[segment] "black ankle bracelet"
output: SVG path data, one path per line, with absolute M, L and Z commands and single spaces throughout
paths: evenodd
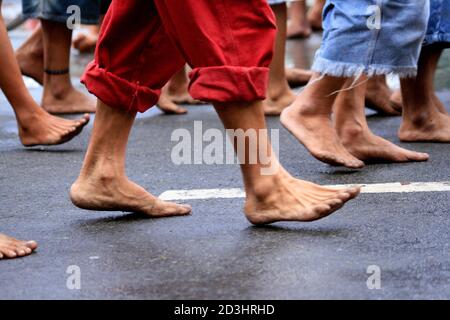
M 64 75 L 69 73 L 70 71 L 70 69 L 68 68 L 66 69 L 60 70 L 56 70 L 44 69 L 44 72 L 49 75 Z

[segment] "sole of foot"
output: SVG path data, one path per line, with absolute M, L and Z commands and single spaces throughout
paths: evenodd
M 291 106 L 283 110 L 280 119 L 284 127 L 299 140 L 312 155 L 318 160 L 333 166 L 343 166 L 352 169 L 360 169 L 365 166 L 364 162 L 358 159 L 348 152 L 340 140 L 331 120 L 328 116 L 314 116 L 301 114 L 301 108 Z
M 403 99 L 402 95 L 401 90 L 395 90 L 392 94 L 390 98 L 390 102 L 393 107 L 394 108 L 400 112 L 402 112 L 403 108 Z
M 91 177 L 88 179 L 79 179 L 71 186 L 70 196 L 72 203 L 79 208 L 87 210 L 98 211 L 115 211 L 139 213 L 152 218 L 157 218 L 179 216 L 183 216 L 191 214 L 192 209 L 190 206 L 167 202 L 161 200 L 147 192 L 146 190 L 125 178 L 100 178 L 95 180 Z
M 417 152 L 402 148 L 380 137 L 373 134 L 367 130 L 362 131 L 360 130 L 348 130 L 343 136 L 341 133 L 341 140 L 346 148 L 352 155 L 366 163 L 396 163 L 417 162 L 421 162 L 429 160 L 429 154 Z
M 357 197 L 361 191 L 361 187 L 355 187 L 344 189 L 335 189 L 327 188 L 305 181 L 295 179 L 291 177 L 287 177 L 272 186 L 271 191 L 263 195 L 247 197 L 245 209 L 246 216 L 250 223 L 258 226 L 285 221 L 310 222 L 325 218 L 343 207 L 349 201 Z
M 402 102 L 398 103 L 392 100 L 395 93 L 389 88 L 386 82 L 384 76 L 383 78 L 377 79 L 378 78 L 369 79 L 366 95 L 366 106 L 370 109 L 374 110 L 382 115 L 391 116 L 400 116 L 402 113 L 402 108 L 401 103 Z
M 59 145 L 68 142 L 81 133 L 84 127 L 89 123 L 90 119 L 89 114 L 85 114 L 82 118 L 75 120 L 69 120 L 46 114 L 46 115 L 38 117 L 27 126 L 21 126 L 19 129 L 19 136 L 22 143 L 25 147 L 46 146 Z
M 31 254 L 36 250 L 38 246 L 35 241 L 23 241 L 1 234 L 0 235 L 0 259 L 10 259 L 19 258 L 27 256 Z

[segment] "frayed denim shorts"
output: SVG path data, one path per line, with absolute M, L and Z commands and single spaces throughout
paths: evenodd
M 99 19 L 100 9 L 100 0 L 22 0 L 23 11 L 23 15 L 28 18 L 36 18 L 58 22 L 65 23 L 67 20 L 73 13 L 67 11 L 68 7 L 72 5 L 76 5 L 80 7 L 81 11 L 81 17 L 80 22 L 83 24 L 97 24 Z
M 429 45 L 437 43 L 444 44 L 448 46 L 450 45 L 450 0 L 431 0 L 430 13 L 430 18 L 427 33 L 424 44 Z
M 323 13 L 324 23 L 323 43 L 316 56 L 312 69 L 322 74 L 339 77 L 352 77 L 364 74 L 369 76 L 391 74 L 396 74 L 402 77 L 414 77 L 417 72 L 417 64 L 422 44 L 426 33 L 430 9 L 429 0 L 359 0 L 355 1 L 343 0 L 327 0 Z M 446 2 L 450 0 L 441 0 Z

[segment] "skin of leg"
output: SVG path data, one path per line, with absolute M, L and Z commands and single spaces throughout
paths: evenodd
M 380 76 L 376 76 L 369 79 L 367 84 L 366 97 L 365 99 L 367 107 L 376 111 L 383 115 L 396 116 L 401 115 L 402 104 L 391 99 L 393 92 L 389 87 L 387 83 L 386 76 L 382 75 Z
M 14 110 L 18 124 L 20 140 L 25 146 L 42 145 L 51 145 L 60 144 L 68 141 L 80 133 L 83 128 L 89 121 L 89 114 L 78 120 L 69 120 L 53 117 L 39 107 L 28 92 L 22 79 L 18 64 L 14 56 L 13 49 L 9 40 L 4 22 L 0 14 L 0 55 L 2 58 L 0 60 L 0 89 L 3 91 Z
M 150 217 L 165 217 L 191 214 L 191 207 L 184 205 L 180 205 L 162 201 L 149 193 L 141 187 L 127 179 L 125 172 L 126 149 L 129 136 L 136 114 L 112 108 L 99 101 L 91 139 L 79 178 L 72 186 L 70 194 L 72 202 L 79 208 L 98 211 L 119 211 L 140 213 Z
M 35 241 L 23 241 L 7 236 L 3 234 L 0 234 L 0 259 L 11 259 L 23 257 L 29 255 L 39 247 Z
M 288 25 L 287 36 L 289 38 L 305 38 L 309 37 L 312 33 L 311 27 L 307 18 L 307 11 L 306 0 L 302 0 L 300 1 L 296 1 L 291 3 L 289 10 L 290 16 L 290 21 Z
M 429 48 L 424 50 L 421 55 L 420 64 L 420 74 L 429 81 L 433 81 L 433 100 L 435 105 L 438 109 L 441 112 L 448 115 L 448 112 L 443 104 L 437 96 L 434 89 L 434 76 L 435 76 L 439 61 L 443 51 L 443 48 L 438 46 L 439 45 L 434 45 Z M 391 97 L 391 102 L 397 105 L 403 106 L 403 99 L 401 90 L 396 90 Z
M 281 116 L 281 122 L 308 150 L 314 157 L 323 162 L 336 166 L 343 166 L 356 169 L 364 167 L 364 163 L 349 153 L 340 140 L 331 119 L 333 105 L 337 96 L 336 91 L 340 90 L 345 83 L 347 79 L 327 76 L 322 76 L 315 74 L 311 80 L 310 84 L 298 95 L 294 103 L 289 107 L 284 110 Z
M 326 0 L 315 0 L 313 6 L 308 13 L 308 20 L 313 30 L 322 30 L 322 14 L 324 6 L 325 6 Z
M 419 63 L 418 77 L 409 79 L 403 79 L 401 82 L 404 105 L 403 110 L 403 121 L 399 131 L 399 136 L 402 141 L 409 142 L 440 142 L 445 143 L 450 142 L 450 117 L 435 92 L 434 82 L 434 78 L 438 62 L 443 50 L 442 47 L 432 45 L 423 47 Z
M 44 91 L 42 101 L 42 107 L 50 113 L 59 114 L 82 113 L 90 113 L 95 112 L 95 100 L 87 96 L 74 88 L 71 82 L 70 74 L 54 75 L 44 74 Z M 72 31 L 67 28 L 65 24 L 55 22 L 47 20 L 41 20 L 43 32 L 44 56 L 44 65 L 46 69 L 53 70 L 64 70 L 69 68 L 70 62 L 70 54 Z
M 16 54 L 16 58 L 19 64 L 20 69 L 23 75 L 31 78 L 41 85 L 43 85 L 44 81 L 44 58 L 43 37 L 42 28 L 40 24 L 33 32 L 31 36 L 17 49 Z
M 257 149 L 258 155 L 261 147 L 268 151 L 269 163 L 263 164 L 258 156 L 258 162 L 252 164 L 245 160 L 241 166 L 246 194 L 245 214 L 249 221 L 256 225 L 268 224 L 279 221 L 296 221 L 307 222 L 324 218 L 342 207 L 347 201 L 357 196 L 361 190 L 357 187 L 340 190 L 325 188 L 308 182 L 295 179 L 282 168 L 271 148 L 269 139 L 266 134 L 257 134 Z M 245 132 L 252 130 L 259 132 L 267 129 L 261 102 L 257 101 L 252 103 L 228 103 L 216 104 L 215 108 L 226 129 L 241 129 Z M 250 152 L 256 152 L 250 149 L 250 143 L 246 143 L 244 154 L 239 156 L 248 160 Z M 262 175 L 262 169 L 268 166 L 277 169 L 270 175 Z
M 334 108 L 335 114 L 335 122 L 336 130 L 343 144 L 352 155 L 367 163 L 370 162 L 400 162 L 425 161 L 429 159 L 429 155 L 408 150 L 401 148 L 386 140 L 372 133 L 369 127 L 366 119 L 364 102 L 367 86 L 367 78 L 363 77 L 355 84 L 353 89 L 340 92 L 336 100 Z M 349 79 L 344 87 L 348 87 L 352 85 L 354 79 Z
M 264 103 L 265 105 L 265 114 L 271 116 L 276 116 L 281 114 L 282 110 L 291 104 L 295 100 L 295 96 L 290 88 L 286 78 L 285 68 L 286 36 L 287 9 L 285 3 L 271 6 L 275 14 L 277 22 L 277 27 L 278 29 L 275 44 L 275 53 L 270 67 L 269 82 L 267 93 L 267 98 Z

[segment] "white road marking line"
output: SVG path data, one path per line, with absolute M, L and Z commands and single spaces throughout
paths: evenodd
M 416 192 L 420 193 L 429 192 L 450 192 L 450 181 L 448 182 L 426 182 L 404 183 L 399 182 L 395 183 L 365 184 L 361 184 L 362 188 L 362 193 L 372 194 L 393 193 L 412 193 Z M 182 200 L 198 200 L 215 199 L 244 198 L 245 194 L 243 190 L 239 188 L 230 188 L 228 189 L 204 189 L 182 190 L 170 190 L 165 192 L 160 195 L 160 199 L 167 201 Z M 334 185 L 327 187 L 338 188 L 342 188 L 351 187 L 355 185 Z

